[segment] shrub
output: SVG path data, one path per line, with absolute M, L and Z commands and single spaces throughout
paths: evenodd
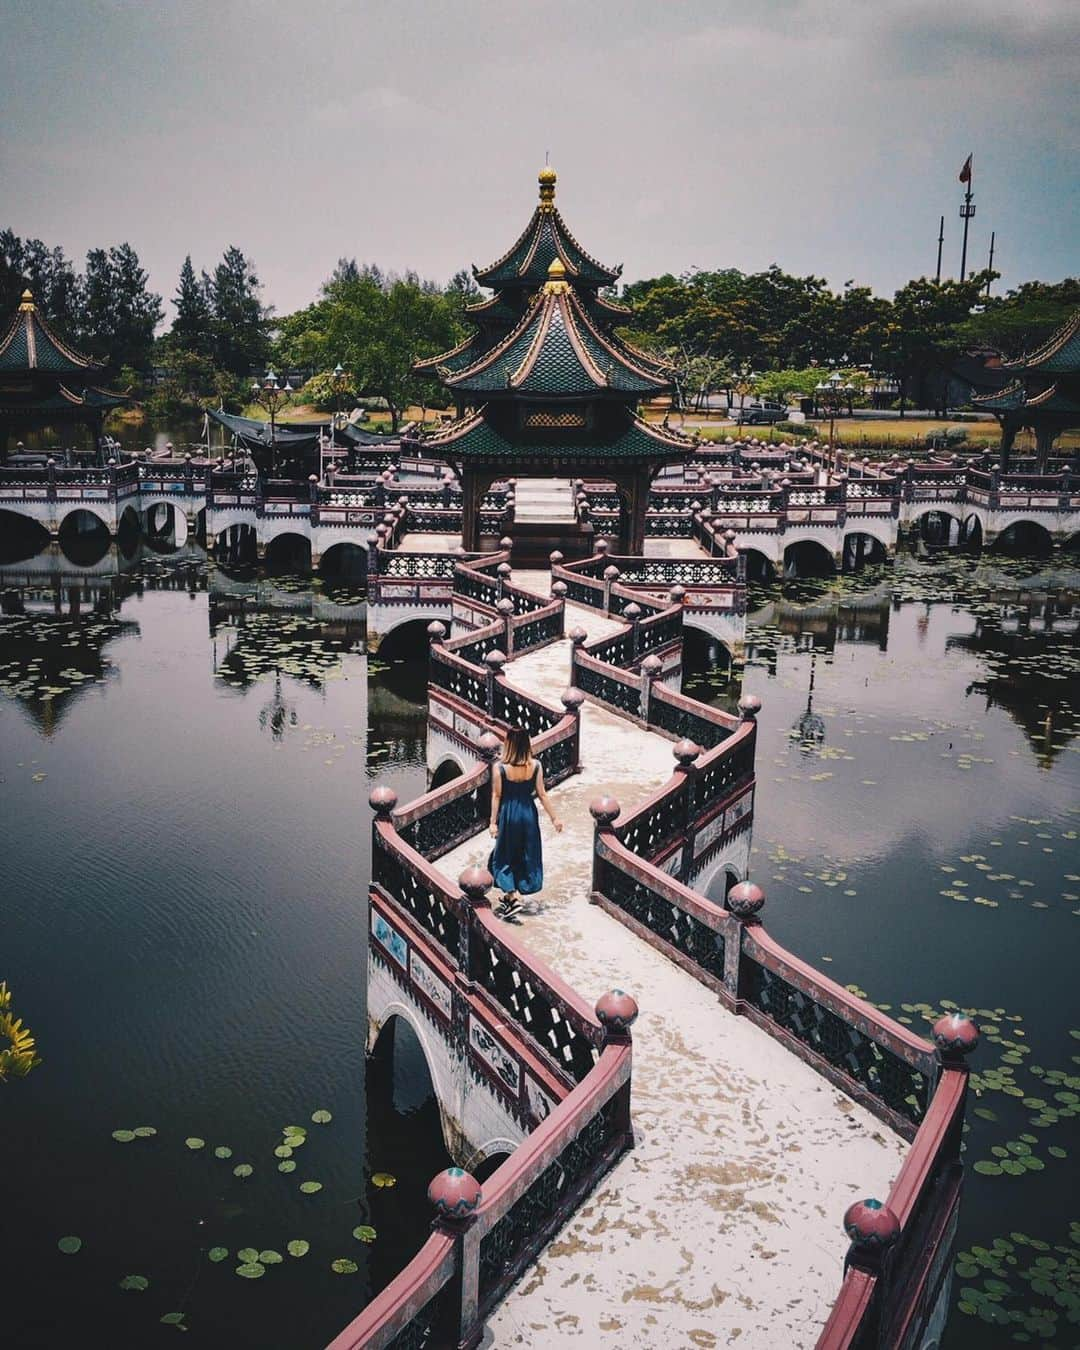
M 775 430 L 781 434 L 812 439 L 817 437 L 817 427 L 810 423 L 796 423 L 788 421 L 782 421 L 775 424 Z

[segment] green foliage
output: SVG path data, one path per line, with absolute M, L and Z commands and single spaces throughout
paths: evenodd
M 149 369 L 154 348 L 154 332 L 164 313 L 160 296 L 148 290 L 148 277 L 132 247 L 126 243 L 107 249 L 91 249 L 87 255 L 77 338 L 87 352 L 107 362 L 114 373 L 126 365 L 143 372 Z
M 189 254 L 181 269 L 177 292 L 172 302 L 177 311 L 169 336 L 174 350 L 203 358 L 208 362 L 213 352 L 214 340 L 212 324 L 211 296 L 208 290 L 207 277 L 197 278 Z
M 0 982 L 0 1047 L 0 1084 L 10 1077 L 24 1077 L 41 1062 L 35 1051 L 35 1039 L 19 1018 L 15 1018 L 11 1010 L 11 995 L 5 982 Z
M 962 336 L 973 344 L 985 345 L 1013 356 L 1018 356 L 1039 346 L 1067 321 L 1080 304 L 1080 278 L 1067 278 L 1058 283 L 1027 282 L 1002 297 L 992 297 L 986 300 L 982 311 L 969 317 L 962 327 Z
M 341 388 L 338 390 L 332 371 L 326 370 L 317 373 L 305 383 L 299 394 L 300 401 L 321 411 L 332 412 L 338 409 L 346 413 L 355 405 L 358 391 L 355 380 L 350 376 L 343 378 Z
M 809 423 L 798 423 L 783 421 L 774 424 L 775 431 L 787 436 L 792 436 L 811 439 L 817 439 L 817 427 Z

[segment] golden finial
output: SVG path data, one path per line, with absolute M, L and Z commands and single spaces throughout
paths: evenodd
M 22 294 L 19 308 L 20 312 L 33 312 L 36 308 L 33 295 L 30 289 L 26 287 Z
M 566 281 L 566 268 L 561 258 L 556 256 L 549 265 L 548 272 L 548 279 L 544 288 L 545 294 L 558 294 L 566 290 L 568 285 Z
M 540 210 L 553 210 L 557 172 L 549 165 L 545 165 L 538 173 L 540 204 Z

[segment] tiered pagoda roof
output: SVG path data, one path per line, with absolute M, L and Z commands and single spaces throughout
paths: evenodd
M 698 445 L 694 439 L 631 414 L 620 434 L 609 440 L 590 439 L 586 448 L 576 451 L 572 445 L 553 446 L 552 441 L 539 435 L 511 439 L 495 427 L 482 409 L 425 438 L 423 444 L 425 452 L 444 457 L 451 462 L 542 462 L 551 458 L 557 450 L 590 461 L 648 461 L 678 459 Z
M 1065 374 L 1080 375 L 1080 309 L 1077 309 L 1066 323 L 1041 347 L 1032 354 L 1002 363 L 1002 369 L 1019 369 L 1051 375 Z
M 1001 369 L 1016 373 L 1014 379 L 1002 389 L 971 399 L 978 408 L 1024 423 L 1029 412 L 1038 417 L 1047 415 L 1068 419 L 1080 415 L 1080 308 L 1051 338 L 1033 353 L 1002 363 Z
M 557 257 L 549 265 L 547 281 L 518 325 L 502 340 L 469 366 L 445 373 L 444 380 L 449 389 L 487 397 L 526 394 L 562 399 L 595 398 L 612 392 L 621 397 L 652 395 L 667 389 L 669 382 L 652 360 L 631 351 L 595 326 L 577 293 L 568 284 L 564 265 Z
M 38 311 L 31 292 L 27 289 L 22 294 L 21 301 L 0 341 L 0 373 L 21 373 L 39 371 L 58 376 L 75 376 L 85 378 L 89 374 L 102 372 L 105 365 L 79 353 L 60 338 Z

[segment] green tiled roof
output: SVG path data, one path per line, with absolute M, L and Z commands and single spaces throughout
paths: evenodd
M 566 226 L 558 210 L 541 205 L 536 208 L 524 232 L 505 255 L 485 269 L 474 269 L 475 278 L 482 286 L 497 287 L 513 285 L 529 285 L 538 287 L 546 281 L 549 265 L 557 256 L 565 264 L 569 281 L 593 286 L 612 284 L 621 273 L 621 268 L 609 269 L 586 253 Z
M 1065 324 L 1040 348 L 1028 356 L 1004 363 L 1006 369 L 1022 369 L 1049 374 L 1080 374 L 1080 309 L 1078 309 Z
M 414 362 L 412 368 L 415 373 L 430 375 L 441 380 L 448 374 L 456 373 L 467 368 L 482 358 L 487 348 L 479 333 L 474 333 L 453 349 L 429 358 L 424 358 Z
M 632 417 L 620 436 L 605 442 L 590 440 L 584 444 L 568 437 L 563 443 L 535 440 L 510 441 L 494 428 L 481 411 L 441 432 L 423 439 L 421 445 L 426 451 L 453 461 L 470 460 L 497 462 L 553 459 L 576 455 L 583 463 L 601 460 L 674 460 L 692 452 L 695 442 Z
M 450 389 L 489 394 L 502 392 L 559 398 L 584 397 L 608 391 L 633 397 L 659 392 L 668 386 L 665 377 L 638 364 L 630 354 L 595 328 L 584 305 L 568 283 L 558 280 L 546 284 L 516 329 L 472 366 L 446 379 Z
M 0 372 L 39 370 L 58 375 L 77 374 L 84 377 L 87 371 L 104 369 L 103 364 L 81 355 L 62 341 L 41 316 L 29 295 L 25 291 L 23 301 L 13 315 L 6 331 L 0 339 Z
M 85 388 L 80 395 L 61 385 L 57 385 L 57 392 L 41 398 L 22 401 L 14 399 L 8 400 L 0 386 L 0 416 L 13 416 L 23 421 L 28 417 L 39 418 L 47 415 L 76 414 L 78 409 L 85 408 L 93 410 L 107 411 L 128 401 L 125 397 L 94 388 Z
M 1015 382 L 1004 389 L 992 394 L 974 397 L 971 401 L 984 410 L 1003 413 L 1036 410 L 1045 413 L 1056 413 L 1068 415 L 1080 413 L 1080 403 L 1059 390 L 1057 384 L 1051 384 L 1041 392 L 1029 394 L 1020 382 Z

